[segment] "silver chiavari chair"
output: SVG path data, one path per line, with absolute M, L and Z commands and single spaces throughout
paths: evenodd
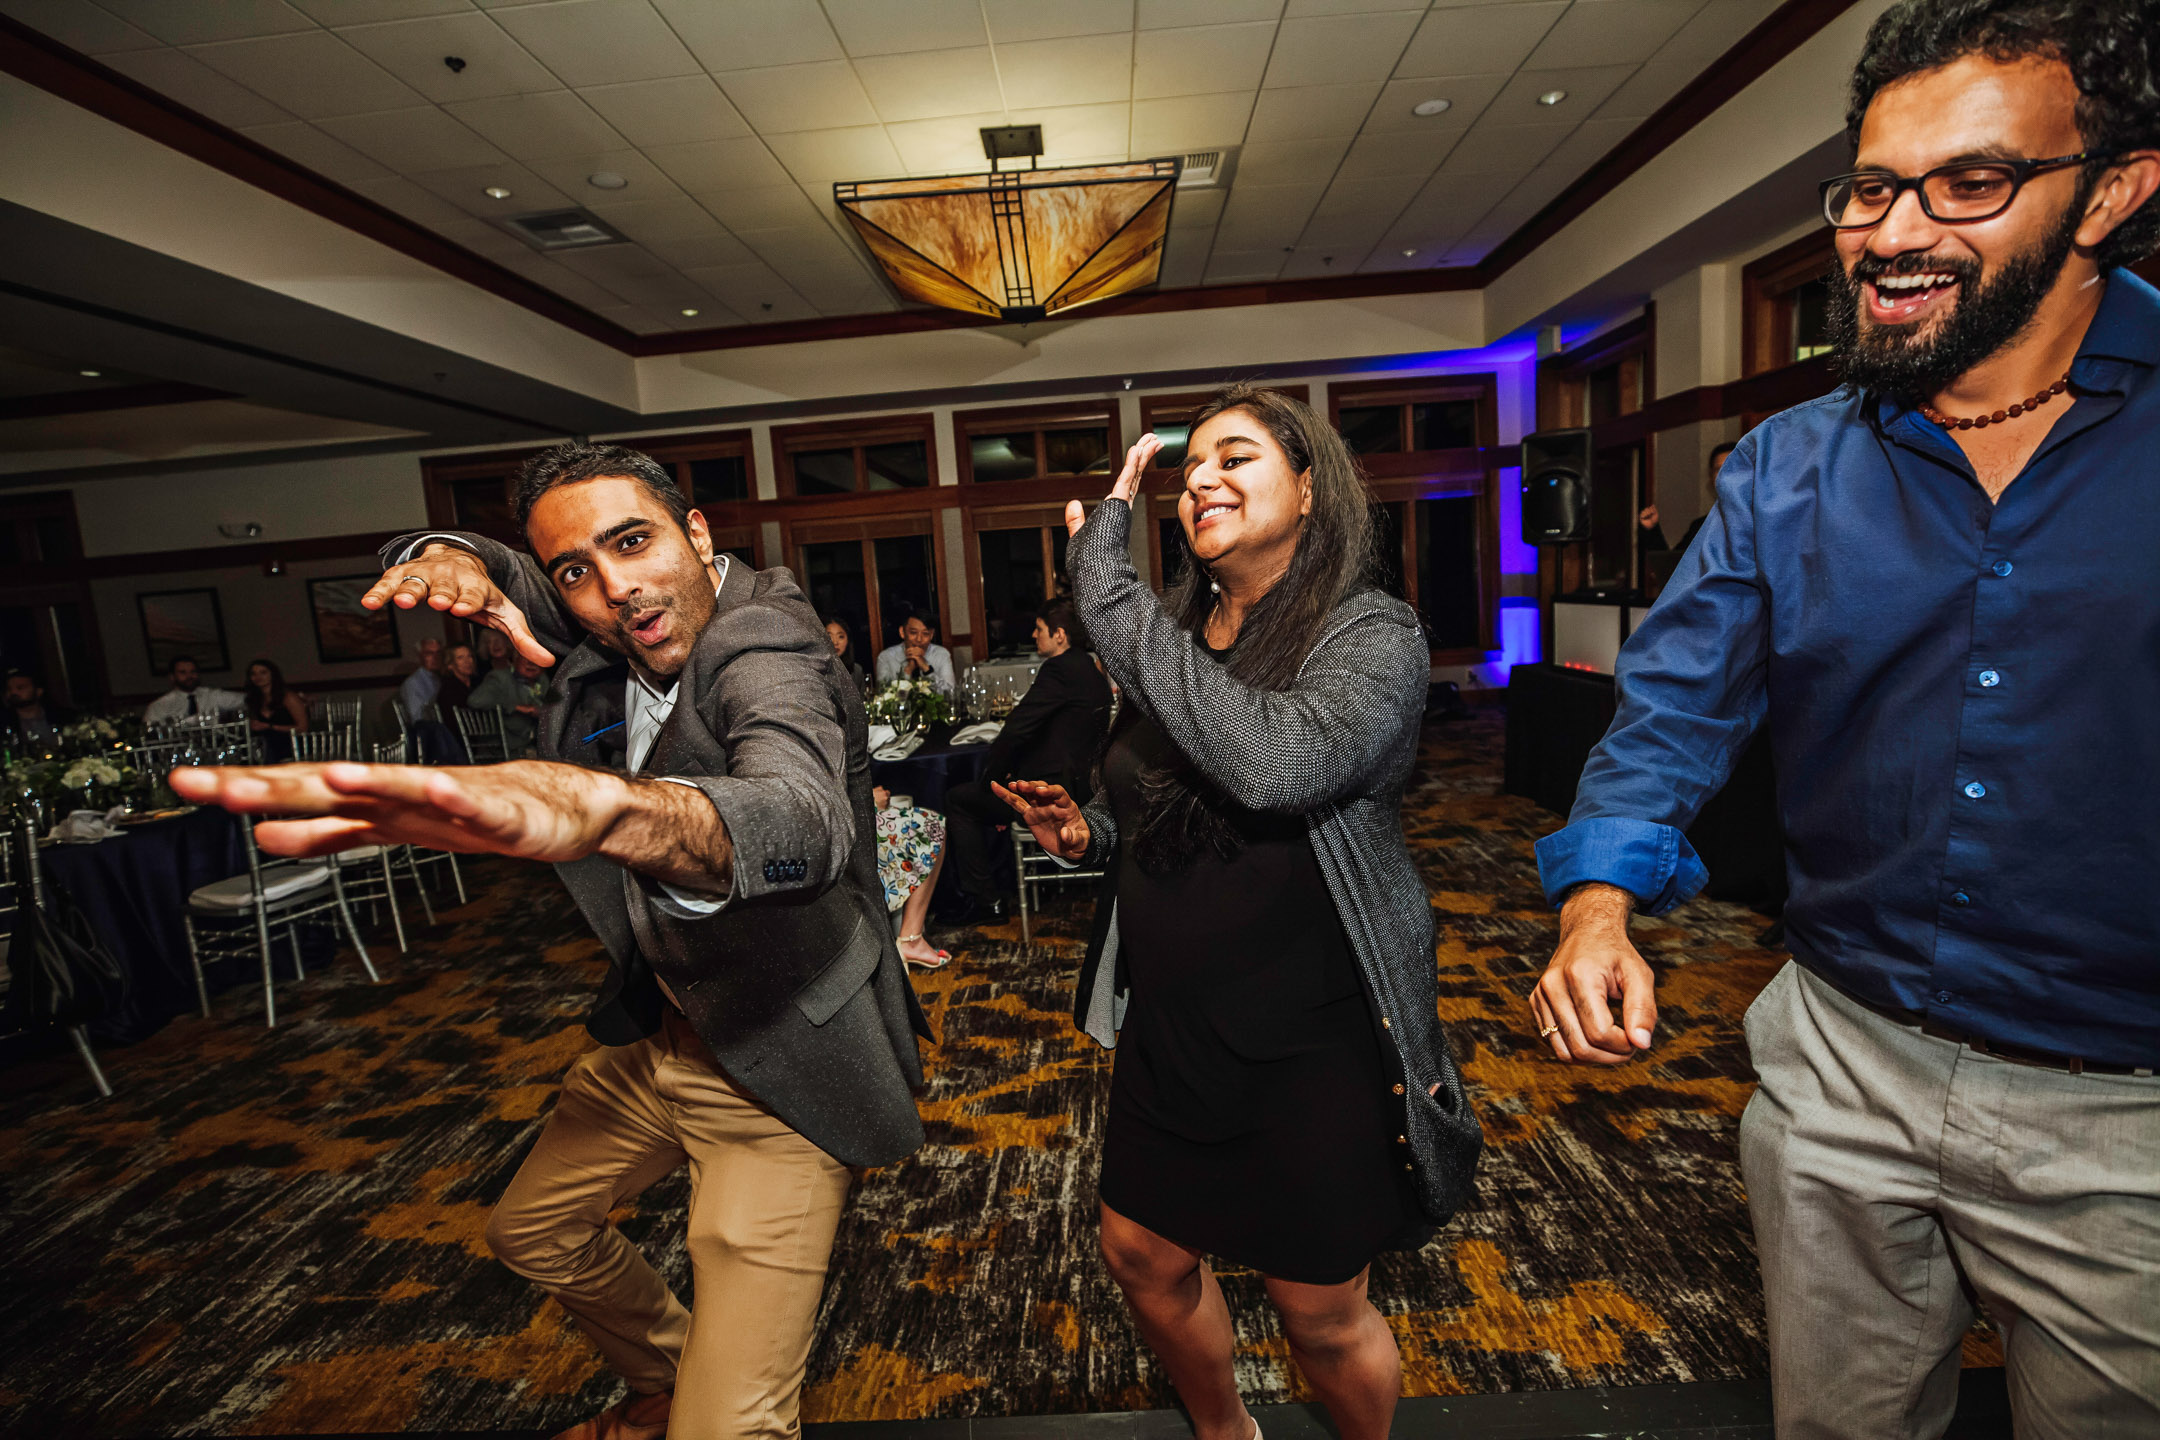
M 504 762 L 511 758 L 504 711 L 500 706 L 478 709 L 460 706 L 451 708 L 458 730 L 465 744 L 470 761 L 475 765 Z
M 380 980 L 349 905 L 342 867 L 336 862 L 284 860 L 264 861 L 255 844 L 252 825 L 241 825 L 248 865 L 247 872 L 197 888 L 183 907 L 183 919 L 201 1012 L 211 1014 L 203 963 L 206 958 L 255 952 L 260 955 L 266 1025 L 274 1027 L 276 1020 L 273 966 L 274 928 L 283 927 L 297 978 L 306 979 L 297 925 L 331 915 L 352 943 L 371 982 Z
M 4 961 L 5 981 L 0 984 L 0 998 L 5 996 L 19 967 L 38 963 L 35 957 L 19 951 L 16 942 L 23 927 L 23 913 L 44 905 L 43 881 L 34 824 L 26 818 L 11 822 L 0 836 L 0 961 Z M 97 1059 L 84 1024 L 68 1025 L 68 1035 L 101 1097 L 111 1098 L 113 1090 Z

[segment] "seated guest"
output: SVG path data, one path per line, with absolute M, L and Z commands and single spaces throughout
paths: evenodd
M 1702 529 L 1716 503 L 1715 488 L 1719 473 L 1726 459 L 1737 448 L 1734 442 L 1724 442 L 1711 451 L 1707 464 L 1706 489 L 1709 495 L 1711 507 L 1693 521 L 1676 548 L 1682 552 L 1688 550 Z
M 843 670 L 853 679 L 859 689 L 867 691 L 868 681 L 862 665 L 857 657 L 853 647 L 851 633 L 845 624 L 838 620 L 828 620 L 825 624 L 825 631 Z
M 877 656 L 875 667 L 876 683 L 882 687 L 902 678 L 930 676 L 939 690 L 948 695 L 954 694 L 956 686 L 951 655 L 947 649 L 935 643 L 936 625 L 922 613 L 910 613 L 898 631 L 900 643 L 887 648 Z
M 60 707 L 48 707 L 44 701 L 44 688 L 40 679 L 33 673 L 21 670 L 9 670 L 5 681 L 4 714 L 0 714 L 0 740 L 14 746 L 49 745 L 56 739 L 58 730 L 79 717 Z
M 458 643 L 447 650 L 436 701 L 438 713 L 447 718 L 452 709 L 469 706 L 471 693 L 479 678 L 478 662 L 473 646 Z
M 466 704 L 475 710 L 502 709 L 506 743 L 513 755 L 529 749 L 534 742 L 538 710 L 547 690 L 547 684 L 538 665 L 513 648 L 507 666 L 491 669 L 472 690 Z M 500 635 L 491 629 L 489 635 Z
M 873 786 L 879 876 L 889 913 L 901 916 L 896 945 L 905 964 L 928 970 L 941 968 L 952 959 L 948 952 L 929 945 L 924 933 L 930 902 L 943 863 L 946 833 L 945 819 L 939 812 L 895 802 L 890 790 L 881 785 Z
M 243 704 L 258 753 L 265 763 L 278 763 L 292 759 L 291 734 L 309 729 L 306 697 L 287 687 L 280 668 L 269 659 L 259 659 L 250 663 Z
M 428 715 L 428 708 L 436 703 L 439 691 L 443 658 L 443 642 L 434 636 L 420 640 L 416 648 L 420 667 L 404 680 L 399 692 L 408 720 L 416 721 Z
M 207 719 L 239 711 L 244 707 L 245 697 L 240 693 L 202 685 L 198 663 L 192 656 L 176 656 L 170 664 L 172 688 L 149 704 L 144 713 L 145 724 L 159 724 L 200 717 Z
M 950 787 L 943 802 L 950 824 L 950 846 L 960 887 L 978 913 L 1002 914 L 1002 903 L 990 866 L 989 827 L 1009 823 L 1012 811 L 991 789 L 993 782 L 1018 778 L 1058 784 L 1083 805 L 1092 795 L 1090 776 L 1095 756 L 1109 725 L 1111 698 L 1110 684 L 1095 661 L 1072 603 L 1061 597 L 1048 603 L 1034 624 L 1034 644 L 1043 661 L 1029 689 L 1007 719 L 989 752 L 981 779 Z

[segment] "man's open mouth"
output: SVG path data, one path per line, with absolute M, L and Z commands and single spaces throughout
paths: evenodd
M 1911 323 L 1931 310 L 1948 303 L 1958 288 L 1959 278 L 1946 271 L 1893 275 L 1881 275 L 1867 282 L 1864 287 L 1869 319 L 1876 324 L 1895 325 Z
M 665 608 L 658 608 L 633 615 L 627 628 L 632 638 L 641 645 L 649 647 L 663 643 L 671 632 L 671 612 Z

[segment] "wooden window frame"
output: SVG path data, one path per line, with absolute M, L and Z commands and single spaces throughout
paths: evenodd
M 1742 271 L 1742 376 L 1750 377 L 1800 362 L 1783 353 L 1783 337 L 1791 335 L 1795 293 L 1806 283 L 1819 279 L 1835 264 L 1834 231 L 1826 226 L 1747 264 Z
M 1097 472 L 1052 472 L 1039 469 L 1047 463 L 1046 431 L 1085 428 L 1098 424 L 1106 427 L 1113 466 L 1105 478 L 1105 490 L 1122 465 L 1124 448 L 1119 406 L 1115 400 L 1041 406 L 1012 406 L 956 412 L 953 416 L 958 477 L 962 487 L 981 487 L 982 503 L 1005 505 L 1007 495 L 1032 495 L 1026 487 L 1039 487 L 1050 481 L 1069 490 L 1071 481 Z M 978 481 L 973 472 L 971 439 L 976 433 L 1011 433 L 1031 431 L 1036 441 L 1038 474 L 1028 480 Z
M 882 621 L 882 595 L 876 567 L 875 540 L 923 535 L 932 541 L 932 584 L 938 622 L 939 642 L 951 648 L 957 637 L 948 636 L 948 608 L 945 601 L 946 550 L 940 506 L 899 513 L 869 514 L 847 518 L 822 516 L 793 519 L 782 523 L 784 559 L 807 596 L 809 571 L 800 554 L 802 546 L 859 541 L 862 550 L 866 595 L 872 633 L 862 638 L 870 653 L 859 658 L 867 673 L 873 672 L 876 655 L 891 642 L 877 630 Z
M 1039 532 L 1046 589 L 1045 602 L 1060 592 L 1051 527 L 1064 528 L 1063 507 L 1071 497 L 1071 476 L 1057 478 L 1063 493 L 1035 498 L 1008 496 L 1008 491 L 1020 483 L 1038 484 L 1042 482 L 992 483 L 976 493 L 976 502 L 963 507 L 963 555 L 971 614 L 977 618 L 978 632 L 984 639 L 975 663 L 983 663 L 992 658 L 987 652 L 989 633 L 985 584 L 982 571 L 980 533 L 985 530 L 1002 531 L 1034 529 Z M 1101 493 L 1079 497 L 1090 514 L 1109 489 L 1106 483 Z
M 938 453 L 934 417 L 928 413 L 868 417 L 840 422 L 824 421 L 773 427 L 772 440 L 776 472 L 775 496 L 795 504 L 827 504 L 874 496 L 927 496 L 939 490 Z M 879 491 L 868 488 L 866 449 L 872 445 L 919 440 L 925 445 L 928 481 L 924 487 Z M 797 490 L 793 456 L 803 451 L 850 449 L 854 452 L 855 490 L 835 495 L 802 495 Z
M 1632 367 L 1633 393 L 1623 392 L 1616 420 L 1647 410 L 1655 397 L 1655 306 L 1646 305 L 1641 315 L 1537 362 L 1536 416 L 1539 430 L 1584 427 L 1596 429 L 1589 416 L 1588 382 L 1592 373 L 1615 363 Z M 1553 654 L 1552 604 L 1557 595 L 1576 593 L 1588 583 L 1592 541 L 1582 541 L 1539 547 L 1537 590 L 1544 655 Z M 1654 436 L 1646 435 L 1595 451 L 1594 458 L 1609 451 L 1637 450 L 1638 505 L 1655 504 Z M 1544 559 L 1547 550 L 1555 553 L 1550 564 Z

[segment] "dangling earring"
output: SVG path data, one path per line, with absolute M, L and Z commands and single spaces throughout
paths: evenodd
M 1221 588 L 1218 582 L 1211 578 L 1210 583 L 1211 592 L 1219 595 L 1221 592 Z

